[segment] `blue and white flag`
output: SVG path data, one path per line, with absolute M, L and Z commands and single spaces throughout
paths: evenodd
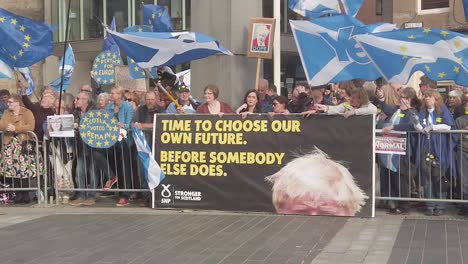
M 154 159 L 151 152 L 151 148 L 146 141 L 144 133 L 139 129 L 135 125 L 132 128 L 132 134 L 134 139 L 138 154 L 138 156 L 144 168 L 145 175 L 150 191 L 157 187 L 160 183 L 165 177 L 165 175 L 158 164 Z
M 29 96 L 33 93 L 35 89 L 35 85 L 34 83 L 32 74 L 29 67 L 24 67 L 22 68 L 15 68 L 23 77 L 26 81 L 27 81 L 28 85 L 26 88 L 26 95 Z
M 75 59 L 74 55 L 73 50 L 70 44 L 69 44 L 67 49 L 65 52 L 65 57 L 60 60 L 59 65 L 59 74 L 61 75 L 63 74 L 63 85 L 61 85 L 62 78 L 61 76 L 56 79 L 50 83 L 49 84 L 50 87 L 56 92 L 60 92 L 60 89 L 65 90 L 68 88 L 71 82 L 71 77 L 74 70 L 75 63 Z M 64 61 L 64 66 L 63 73 L 62 72 L 62 67 Z
M 146 25 L 152 26 L 153 32 L 172 32 L 173 30 L 171 19 L 166 8 L 163 6 L 149 4 L 142 6 L 143 16 L 143 24 Z
M 2 52 L 0 52 L 0 78 L 12 78 L 13 76 L 13 72 L 12 68 L 13 66 L 13 62 L 11 58 L 4 53 Z
M 129 72 L 130 77 L 133 79 L 138 79 L 147 78 L 145 70 L 138 66 L 135 62 L 131 57 L 127 56 L 127 61 Z M 124 33 L 133 32 L 152 32 L 152 28 L 149 26 L 145 25 L 141 26 L 142 25 L 136 25 L 138 26 L 134 26 L 128 27 L 124 29 Z M 148 69 L 153 77 L 157 78 L 158 74 L 157 73 L 157 69 L 155 66 L 154 68 Z
M 53 53 L 53 32 L 56 28 L 52 26 L 17 15 L 9 12 L 4 9 L 0 8 L 0 34 L 1 38 L 0 43 L 0 49 L 13 60 L 13 67 L 28 67 L 44 59 Z
M 429 28 L 416 28 L 410 29 L 356 36 L 355 37 L 361 44 L 367 53 L 378 67 L 386 79 L 392 82 L 406 84 L 413 73 L 417 71 L 421 71 L 431 79 L 436 81 L 447 80 L 452 80 L 456 83 L 463 86 L 468 86 L 468 74 L 467 70 L 468 62 L 468 37 L 462 34 L 446 30 Z
M 112 35 L 114 39 L 120 48 L 126 55 L 130 57 L 142 68 L 147 69 L 152 67 L 167 66 L 172 66 L 218 54 L 223 54 L 232 56 L 232 53 L 221 45 L 214 39 L 208 36 L 199 33 L 191 32 L 166 33 L 148 32 L 138 32 L 120 33 L 107 29 L 107 32 Z
M 353 38 L 353 36 L 367 33 L 371 30 L 379 31 L 395 29 L 394 25 L 383 24 L 367 26 L 355 18 L 345 15 L 335 16 L 315 19 L 311 21 L 290 21 L 291 27 L 301 59 L 307 79 L 312 86 L 317 86 L 334 82 L 341 82 L 355 79 L 374 80 L 381 76 L 378 70 Z
M 355 17 L 362 5 L 364 0 L 289 0 L 288 3 L 289 8 L 302 16 L 310 18 L 316 18 L 321 17 L 328 14 L 343 14 L 342 9 L 343 7 L 345 14 Z M 340 1 L 342 2 L 342 8 L 340 7 Z
M 115 53 L 119 53 L 119 49 L 117 45 L 111 35 L 107 34 L 103 41 L 103 46 L 102 50 L 105 51 L 110 50 L 110 51 Z M 116 28 L 115 17 L 113 17 L 110 27 L 111 30 L 116 31 Z

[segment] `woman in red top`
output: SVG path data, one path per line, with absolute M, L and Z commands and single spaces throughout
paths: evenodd
M 217 100 L 219 93 L 219 89 L 216 85 L 210 84 L 204 88 L 204 95 L 205 103 L 201 105 L 197 108 L 197 113 L 206 114 L 218 114 L 233 113 L 231 107 L 227 104 L 218 100 Z

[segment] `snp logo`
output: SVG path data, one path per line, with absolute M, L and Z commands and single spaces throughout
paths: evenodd
M 171 184 L 161 184 L 161 185 L 163 189 L 161 192 L 161 204 L 170 204 L 172 199 L 171 198 L 172 194 L 170 190 Z
M 358 44 L 356 40 L 351 36 L 353 36 L 354 26 L 346 27 L 338 29 L 338 39 L 332 38 L 329 34 L 325 33 L 320 33 L 323 39 L 335 50 L 338 60 L 342 62 L 349 62 L 347 61 L 355 62 L 359 64 L 366 64 L 370 63 L 370 59 L 366 55 L 362 48 Z

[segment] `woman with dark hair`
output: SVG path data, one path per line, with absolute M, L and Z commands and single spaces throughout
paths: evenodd
M 201 105 L 197 108 L 197 113 L 206 114 L 219 114 L 232 113 L 232 111 L 231 107 L 227 104 L 218 100 L 219 93 L 219 89 L 216 85 L 210 84 L 204 88 L 204 95 L 205 103 Z
M 259 101 L 259 96 L 257 90 L 253 89 L 247 91 L 244 97 L 243 103 L 236 111 L 237 114 L 241 114 L 243 113 L 247 114 L 252 113 L 261 113 L 261 109 Z
M 425 198 L 445 199 L 447 195 L 447 188 L 449 184 L 448 176 L 450 168 L 452 171 L 452 175 L 456 175 L 454 146 L 455 148 L 455 140 L 451 140 L 451 134 L 435 133 L 430 133 L 433 131 L 447 131 L 455 128 L 455 122 L 452 115 L 443 102 L 443 98 L 437 90 L 433 89 L 429 89 L 423 93 L 423 105 L 422 109 L 419 113 L 419 125 L 414 127 L 419 131 L 424 132 L 427 136 L 422 135 L 420 144 L 418 144 L 418 158 Z M 426 202 L 426 215 L 435 216 L 439 216 L 444 214 L 446 203 L 442 202 Z
M 411 153 L 410 142 L 414 142 L 413 137 L 410 133 L 408 136 L 406 149 L 407 153 L 404 157 L 398 155 L 388 154 L 379 154 L 381 193 L 383 197 L 410 197 L 410 185 L 411 179 L 410 168 L 414 167 L 415 159 L 415 155 Z M 416 91 L 410 87 L 406 87 L 401 92 L 399 99 L 399 105 L 392 105 L 384 102 L 380 102 L 379 107 L 386 116 L 390 117 L 382 131 L 384 135 L 388 134 L 392 131 L 414 131 L 414 119 L 416 118 L 421 107 L 421 101 L 418 99 Z M 407 214 L 409 207 L 408 202 L 400 201 L 390 201 L 388 204 L 390 214 Z
M 290 114 L 289 110 L 288 109 L 288 101 L 286 97 L 282 96 L 278 96 L 273 99 L 273 103 L 272 103 L 274 111 L 273 114 Z

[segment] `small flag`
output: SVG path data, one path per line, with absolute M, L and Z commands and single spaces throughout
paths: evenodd
M 34 83 L 32 74 L 29 67 L 24 67 L 22 68 L 16 68 L 17 71 L 20 72 L 20 73 L 26 81 L 27 81 L 28 85 L 26 88 L 26 95 L 29 96 L 33 93 L 35 89 L 35 85 Z
M 56 92 L 59 92 L 60 90 L 61 89 L 66 91 L 71 82 L 71 77 L 74 69 L 75 61 L 73 50 L 70 44 L 69 44 L 67 49 L 65 53 L 65 57 L 60 60 L 59 67 L 59 74 L 62 75 L 62 67 L 64 58 L 65 58 L 64 65 L 65 66 L 63 72 L 63 85 L 61 85 L 62 76 L 61 78 L 61 76 L 50 83 L 49 82 L 49 86 Z
M 103 42 L 103 51 L 109 50 L 112 52 L 119 53 L 119 49 L 117 45 L 111 35 L 107 34 Z M 110 27 L 111 30 L 116 31 L 116 28 L 115 17 L 113 17 Z
M 343 14 L 341 6 L 340 1 L 342 2 L 342 6 L 346 14 L 355 17 L 362 5 L 365 0 L 289 0 L 288 5 L 291 10 L 305 17 L 312 18 L 316 18 L 324 16 L 328 14 Z
M 150 190 L 152 190 L 157 187 L 160 183 L 165 177 L 165 175 L 157 163 L 152 156 L 151 149 L 146 140 L 143 132 L 135 126 L 132 127 L 132 132 L 136 147 L 137 147 L 138 156 L 143 166 L 146 179 Z
M 153 32 L 172 32 L 173 28 L 170 17 L 168 13 L 166 8 L 163 6 L 149 4 L 149 5 L 142 5 L 143 15 L 143 24 L 148 25 L 153 27 Z

